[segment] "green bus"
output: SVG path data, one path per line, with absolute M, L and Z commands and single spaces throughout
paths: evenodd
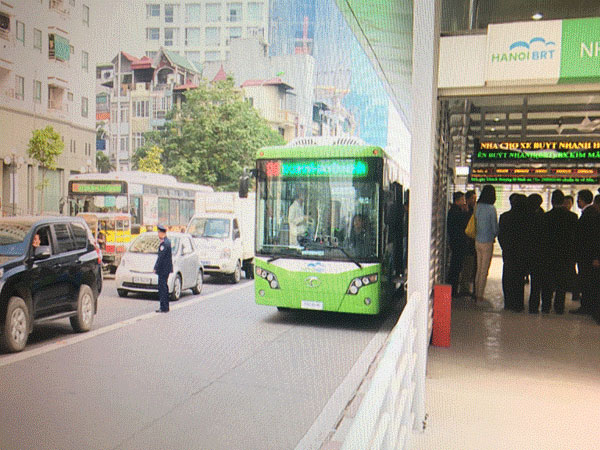
M 285 146 L 259 149 L 256 158 L 256 168 L 251 172 L 256 176 L 257 200 L 255 256 L 256 304 L 276 306 L 279 310 L 304 309 L 374 315 L 380 313 L 395 296 L 405 280 L 407 214 L 405 210 L 407 174 L 379 147 L 367 145 L 353 138 L 330 139 L 326 144 L 313 138 L 300 138 Z

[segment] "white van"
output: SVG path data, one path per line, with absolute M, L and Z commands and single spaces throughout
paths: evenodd
M 253 279 L 254 267 L 255 203 L 255 194 L 250 194 L 248 198 L 239 198 L 238 193 L 232 192 L 205 193 L 197 206 L 197 213 L 190 221 L 186 231 L 193 236 L 197 245 L 203 267 L 206 274 L 227 276 L 231 283 L 238 283 L 241 278 L 241 270 L 245 272 L 246 278 Z

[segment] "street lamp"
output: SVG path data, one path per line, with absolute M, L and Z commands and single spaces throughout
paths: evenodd
M 15 216 L 16 200 L 16 193 L 17 183 L 16 177 L 17 171 L 24 163 L 24 158 L 21 156 L 17 156 L 15 152 L 12 152 L 11 154 L 4 157 L 4 163 L 11 168 L 10 175 L 11 173 L 11 189 L 12 211 L 12 215 Z

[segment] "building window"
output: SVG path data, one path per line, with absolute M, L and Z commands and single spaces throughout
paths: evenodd
M 34 48 L 39 50 L 41 53 L 42 47 L 42 34 L 41 30 L 35 29 L 34 28 L 33 37 L 33 44 Z
M 248 2 L 248 19 L 249 21 L 258 22 L 262 22 L 263 18 L 263 3 L 252 2 Z
M 186 15 L 185 19 L 186 23 L 196 23 L 201 22 L 201 5 L 199 4 L 186 4 Z
M 25 26 L 24 22 L 16 21 L 16 40 L 21 42 L 24 46 L 25 44 Z
M 146 56 L 151 59 L 154 59 L 156 57 L 157 53 L 157 51 L 146 51 Z
M 248 36 L 263 37 L 264 39 L 264 28 L 262 27 L 248 27 L 247 30 L 247 34 Z
M 83 51 L 82 52 L 82 69 L 86 72 L 88 72 L 88 58 L 89 56 L 87 52 Z
M 89 13 L 89 7 L 85 5 L 81 5 L 83 6 L 83 23 L 87 26 L 89 27 L 89 18 L 90 20 Z
M 24 100 L 24 77 L 23 77 L 16 75 L 15 80 L 15 98 L 19 100 Z
M 158 4 L 150 4 L 148 5 L 147 6 L 147 18 L 154 17 L 160 17 L 160 5 Z
M 214 61 L 218 61 L 220 58 L 220 52 L 216 51 L 208 51 L 206 52 L 205 53 L 205 61 L 211 62 Z
M 6 39 L 10 38 L 9 37 L 10 29 L 10 17 L 7 13 L 0 12 L 0 37 Z
M 37 103 L 41 103 L 41 99 L 42 93 L 41 95 L 42 89 L 41 82 L 34 79 L 33 84 L 33 94 L 34 102 Z
M 230 44 L 232 39 L 242 38 L 242 28 L 240 27 L 233 27 L 228 29 L 229 36 L 228 38 L 227 45 L 229 45 Z
M 121 104 L 120 109 L 120 122 L 123 123 L 127 123 L 129 120 L 128 116 L 129 110 L 129 106 L 126 104 Z
M 147 28 L 146 31 L 147 36 L 147 40 L 153 40 L 158 41 L 159 39 L 160 33 L 159 28 Z
M 134 117 L 149 117 L 149 102 L 150 101 L 147 100 L 143 101 L 137 101 L 133 103 L 133 111 Z
M 170 4 L 166 4 L 165 6 L 164 4 L 164 9 L 165 23 L 173 23 L 174 21 L 174 17 L 175 5 Z
M 165 28 L 164 31 L 165 34 L 164 43 L 165 46 L 176 46 L 178 45 L 177 38 L 177 33 L 178 29 L 176 28 Z
M 145 144 L 144 133 L 139 132 L 135 132 L 134 134 L 133 132 L 133 146 L 132 150 L 135 151 L 139 148 L 143 146 Z
M 212 27 L 207 27 L 206 30 L 206 46 L 212 46 L 210 47 L 219 46 L 220 44 L 220 28 Z
M 186 35 L 185 36 L 185 45 L 188 46 L 196 47 L 201 45 L 201 28 L 186 28 L 185 31 Z
M 67 100 L 70 102 L 74 101 L 73 100 L 73 94 L 72 92 L 68 92 L 67 95 Z
M 206 22 L 220 22 L 221 20 L 220 13 L 220 9 L 221 5 L 217 3 L 206 4 Z
M 82 117 L 88 117 L 88 100 L 86 97 L 82 97 L 81 112 Z
M 232 22 L 238 22 L 242 21 L 242 4 L 240 3 L 228 3 L 227 6 L 227 21 Z
M 185 52 L 185 54 L 186 58 L 196 66 L 201 66 L 203 61 L 202 52 L 194 51 L 188 51 L 190 52 Z

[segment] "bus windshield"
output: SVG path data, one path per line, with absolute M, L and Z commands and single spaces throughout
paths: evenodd
M 70 200 L 70 212 L 73 216 L 79 213 L 128 213 L 128 200 L 127 195 L 115 195 L 96 194 L 92 195 L 72 195 Z
M 378 247 L 379 213 L 379 183 L 368 179 L 319 177 L 311 179 L 307 178 L 292 179 L 275 178 L 259 180 L 258 185 L 257 254 L 262 255 L 334 260 L 373 261 L 379 257 L 380 251 Z

